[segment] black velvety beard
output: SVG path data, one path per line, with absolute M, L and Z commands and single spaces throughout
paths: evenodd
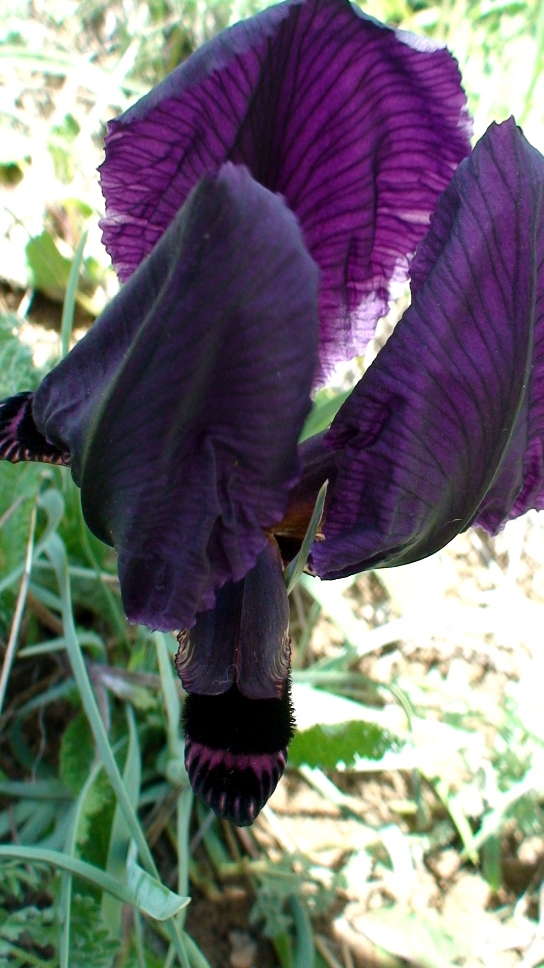
M 183 723 L 185 734 L 185 763 L 193 791 L 221 818 L 228 819 L 238 826 L 251 825 L 273 792 L 284 771 L 287 759 L 287 749 L 294 732 L 294 720 L 290 694 L 290 681 L 286 679 L 282 699 L 249 699 L 240 693 L 235 684 L 223 695 L 213 696 L 189 694 L 184 702 Z

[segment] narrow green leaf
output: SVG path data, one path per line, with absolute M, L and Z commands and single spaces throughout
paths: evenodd
M 311 410 L 303 426 L 299 439 L 299 444 L 317 434 L 327 429 L 343 404 L 350 395 L 352 391 L 350 390 L 339 393 L 332 398 L 329 390 L 322 390 L 317 393 Z
M 173 665 L 169 655 L 164 634 L 157 631 L 153 636 L 155 643 L 163 696 L 167 718 L 168 751 L 171 758 L 183 761 L 184 755 L 184 742 L 181 735 L 181 703 L 178 690 L 177 678 L 175 677 Z
M 33 561 L 35 561 L 43 551 L 49 540 L 61 521 L 64 511 L 64 502 L 59 492 L 55 488 L 50 488 L 41 494 L 38 500 L 38 507 L 45 511 L 47 518 L 46 526 L 38 541 L 34 544 Z M 24 569 L 24 562 L 15 568 L 5 577 L 0 582 L 0 593 L 17 581 L 23 573 Z
M 70 944 L 72 916 L 71 915 L 73 876 L 70 871 L 63 871 L 61 878 L 61 888 L 59 902 L 59 909 L 61 924 L 61 936 L 59 950 L 60 968 L 69 968 L 70 958 Z M 102 763 L 96 762 L 89 772 L 87 779 L 82 788 L 73 810 L 72 820 L 64 848 L 64 852 L 67 857 L 75 857 L 78 830 L 82 813 L 84 809 L 87 796 L 98 774 L 102 768 Z
M 173 896 L 169 899 L 163 896 L 162 903 L 152 903 L 147 907 L 140 907 L 136 894 L 127 887 L 100 869 L 78 858 L 68 856 L 62 852 L 44 849 L 33 846 L 27 847 L 20 845 L 0 845 L 0 859 L 19 859 L 31 864 L 41 862 L 80 877 L 95 888 L 109 892 L 124 903 L 137 908 L 157 920 L 167 920 L 190 900 L 175 895 L 153 878 L 149 878 L 160 891 Z M 151 896 L 151 889 L 146 885 L 140 892 L 144 905 Z M 158 915 L 152 914 L 152 909 L 156 911 Z
M 78 282 L 79 275 L 83 260 L 83 255 L 88 233 L 86 230 L 81 237 L 77 246 L 68 276 L 62 314 L 61 325 L 61 358 L 65 357 L 69 350 L 69 345 L 72 331 Z
M 482 866 L 482 874 L 489 885 L 493 893 L 497 894 L 500 890 L 502 885 L 502 869 L 501 846 L 501 838 L 496 834 L 492 834 L 484 843 L 481 848 Z
M 64 636 L 60 636 L 38 644 L 26 647 L 18 650 L 18 656 L 21 658 L 33 657 L 39 655 L 50 654 L 57 651 L 61 651 L 66 649 L 66 642 Z M 78 638 L 81 646 L 86 646 L 95 658 L 105 657 L 106 649 L 103 639 L 96 632 L 89 630 L 82 630 L 78 632 Z
M 135 848 L 130 850 L 126 866 L 128 887 L 134 897 L 138 907 L 141 912 L 150 916 L 156 920 L 163 921 L 171 918 L 189 904 L 190 898 L 181 896 L 171 891 L 155 878 L 151 876 L 139 866 L 135 859 Z
M 136 842 L 139 854 L 152 876 L 158 878 L 158 872 L 144 834 L 125 787 L 108 739 L 102 719 L 92 690 L 75 630 L 72 611 L 67 558 L 63 542 L 58 535 L 52 534 L 47 544 L 46 552 L 55 570 L 63 607 L 63 624 L 69 658 L 74 676 L 79 689 L 82 703 L 92 729 L 96 745 L 132 836 Z M 189 964 L 184 939 L 176 922 L 167 922 L 166 928 L 171 940 L 174 945 L 183 968 L 189 968 Z
M 298 553 L 285 570 L 285 581 L 287 588 L 287 593 L 289 595 L 303 574 L 310 551 L 318 532 L 322 517 L 328 485 L 328 479 L 320 488 L 307 530 Z
M 33 782 L 19 781 L 0 780 L 0 795 L 12 798 L 47 800 L 49 799 L 58 800 L 70 800 L 71 796 L 70 792 L 61 781 L 54 779 L 49 780 L 34 780 Z
M 290 901 L 290 905 L 294 921 L 296 933 L 296 951 L 294 968 L 314 968 L 315 958 L 315 952 L 312 928 L 309 916 L 306 908 L 297 896 L 293 896 Z
M 124 881 L 130 840 L 130 831 L 119 803 L 117 803 L 111 830 L 106 871 L 118 880 Z M 139 741 L 134 714 L 128 703 L 125 707 L 129 734 L 129 746 L 123 772 L 123 780 L 131 805 L 136 813 L 138 803 L 141 778 L 141 758 Z M 119 936 L 121 929 L 122 907 L 118 900 L 105 892 L 101 905 L 101 917 L 103 922 L 114 937 Z

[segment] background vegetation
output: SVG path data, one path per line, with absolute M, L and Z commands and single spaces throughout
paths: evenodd
M 188 966 L 309 968 L 367 966 L 533 966 L 544 964 L 544 720 L 542 714 L 544 598 L 544 525 L 536 513 L 512 524 L 494 542 L 475 532 L 461 536 L 443 553 L 417 565 L 327 585 L 305 577 L 292 596 L 295 698 L 300 730 L 293 744 L 287 776 L 253 828 L 236 831 L 193 803 L 183 767 L 179 683 L 172 670 L 173 638 L 127 626 L 120 607 L 114 556 L 85 530 L 75 487 L 64 470 L 0 464 L 0 830 L 0 965 L 22 966 Z M 123 110 L 215 31 L 258 8 L 252 0 L 34 0 L 13 0 L 0 18 L 0 397 L 34 385 L 116 292 L 116 282 L 100 240 L 101 199 L 96 177 L 106 120 Z M 363 8 L 378 18 L 446 41 L 460 61 L 478 135 L 493 120 L 514 113 L 532 142 L 544 151 L 544 6 L 536 0 L 370 0 Z M 317 408 L 328 403 L 335 390 L 319 396 Z

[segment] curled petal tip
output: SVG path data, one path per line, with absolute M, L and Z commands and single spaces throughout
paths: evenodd
M 290 683 L 286 682 L 281 699 L 251 700 L 241 694 L 235 686 L 222 696 L 204 696 L 189 694 L 185 701 L 183 716 L 185 735 L 185 762 L 192 788 L 218 815 L 240 826 L 251 824 L 272 794 L 284 771 L 287 760 L 287 747 L 295 730 L 290 695 Z
M 33 413 L 33 404 L 34 392 L 25 391 L 0 402 L 0 458 L 15 463 L 23 461 L 34 461 L 69 466 L 71 462 L 70 452 L 65 448 L 59 448 L 44 436 L 36 425 Z
M 265 754 L 238 754 L 223 750 L 218 750 L 193 742 L 187 737 L 185 747 L 185 763 L 191 785 L 195 794 L 222 819 L 226 819 L 238 826 L 247 826 L 252 824 L 274 791 L 284 771 L 287 760 L 287 749 Z

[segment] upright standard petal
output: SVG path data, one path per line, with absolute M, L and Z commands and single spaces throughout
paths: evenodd
M 415 301 L 336 418 L 324 442 L 338 454 L 339 473 L 324 527 L 325 541 L 313 547 L 313 566 L 321 577 L 336 578 L 367 568 L 407 563 L 433 553 L 471 524 L 482 524 L 494 532 L 510 517 L 531 507 L 544 508 L 544 158 L 528 143 L 512 120 L 490 127 L 467 160 L 462 163 L 439 203 L 429 231 L 413 263 Z
M 101 182 L 106 201 L 104 241 L 121 279 L 126 280 L 164 232 L 196 182 L 205 172 L 216 171 L 226 159 L 247 165 L 258 182 L 283 195 L 300 220 L 307 246 L 321 269 L 320 308 L 320 366 L 315 382 L 322 382 L 338 362 L 362 352 L 380 315 L 386 311 L 392 282 L 406 279 L 410 256 L 426 230 L 429 216 L 459 161 L 468 154 L 470 130 L 458 67 L 449 53 L 426 40 L 384 27 L 344 0 L 288 0 L 220 34 L 192 56 L 131 110 L 109 124 Z
M 37 428 L 54 445 L 71 454 L 74 478 L 81 488 L 83 511 L 91 531 L 116 547 L 124 608 L 129 620 L 165 630 L 192 626 L 197 612 L 213 607 L 217 590 L 228 580 L 240 581 L 268 542 L 263 529 L 281 519 L 290 487 L 298 474 L 296 441 L 308 409 L 317 345 L 317 269 L 304 247 L 296 219 L 280 199 L 256 183 L 245 169 L 226 164 L 217 176 L 205 177 L 152 252 L 88 334 L 36 390 L 33 408 Z

